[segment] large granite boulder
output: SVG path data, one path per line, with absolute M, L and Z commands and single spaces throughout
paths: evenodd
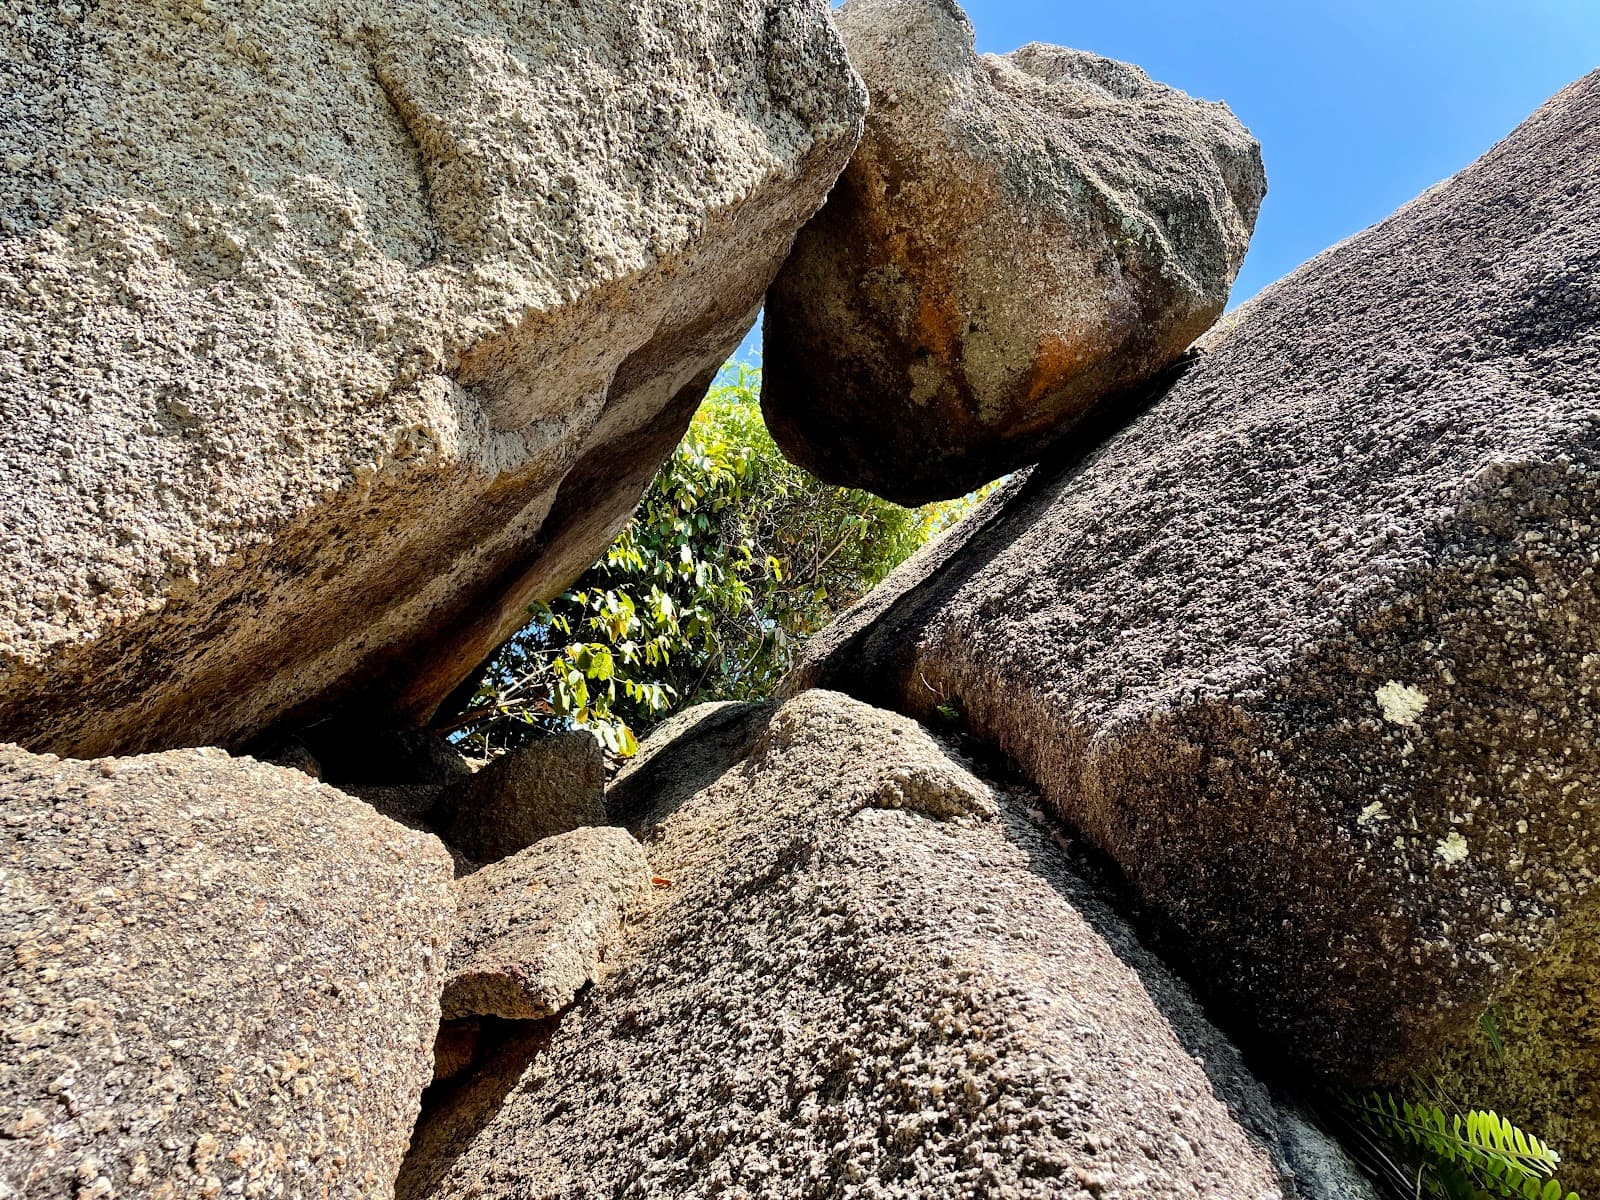
M 1022 800 L 987 785 L 910 720 L 816 691 L 792 701 L 775 715 L 752 755 L 688 798 L 668 784 L 649 819 L 658 906 L 616 966 L 563 1017 L 551 1040 L 520 1041 L 442 1100 L 423 1123 L 397 1190 L 401 1198 L 754 1196 L 771 1197 L 1282 1197 L 1287 1187 L 1278 1112 L 1188 996 L 1104 907 Z
M 1035 469 L 819 638 L 791 686 L 818 683 L 932 717 L 941 710 L 1021 763 L 1058 813 L 1116 860 L 1193 966 L 1229 1007 L 1316 1069 L 1352 1081 L 1392 1080 L 1451 1059 L 1455 1095 L 1523 1120 L 1569 1155 L 1568 1184 L 1600 1185 L 1600 1035 L 1590 999 L 1600 975 L 1600 576 L 1600 183 L 1600 73 L 1569 87 L 1480 161 L 1371 230 L 1331 250 L 1255 301 L 1163 398 L 1084 461 Z M 1501 1061 L 1479 1019 L 1491 1008 L 1506 1057 Z
M 647 9 L 606 0 L 345 4 L 324 0 L 178 0 L 137 6 L 22 6 L 0 26 L 0 531 L 8 577 L 0 602 L 0 736 L 38 748 L 84 755 L 210 743 L 237 746 L 283 717 L 307 721 L 355 695 L 363 716 L 419 722 L 525 617 L 529 601 L 556 594 L 600 554 L 682 432 L 713 373 L 746 330 L 797 229 L 818 207 L 858 138 L 865 98 L 821 0 L 666 0 Z
M 851 57 L 873 95 L 864 139 L 824 209 L 805 229 L 767 299 L 762 408 L 786 455 L 831 483 L 863 487 L 907 505 L 956 496 L 1045 454 L 1099 400 L 1143 382 L 1177 358 L 1222 313 L 1266 188 L 1259 147 L 1224 105 L 1201 102 L 1151 80 L 1136 67 L 1077 51 L 1035 44 L 1003 57 L 975 54 L 973 30 L 953 0 L 849 0 L 836 16 Z
M 360 802 L 289 770 L 204 750 L 92 762 L 66 761 L 3 746 L 0 762 L 0 1195 L 20 1197 L 380 1196 L 392 1187 L 430 1078 L 443 966 L 452 917 L 449 858 L 435 840 L 393 824 Z
M 641 847 L 627 831 L 613 828 L 584 828 L 546 839 L 511 857 L 489 865 L 456 882 L 457 916 L 440 1005 L 446 1021 L 488 1016 L 508 1020 L 538 1020 L 560 1013 L 599 972 L 602 964 L 618 947 L 624 922 L 642 908 L 651 888 L 651 872 Z

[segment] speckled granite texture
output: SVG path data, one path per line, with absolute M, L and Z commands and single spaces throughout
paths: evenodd
M 514 856 L 486 866 L 456 883 L 457 920 L 450 950 L 441 1005 L 445 1020 L 492 1016 L 512 1020 L 538 1020 L 566 1009 L 580 989 L 598 976 L 606 959 L 617 955 L 625 921 L 642 909 L 651 889 L 651 874 L 643 851 L 629 832 L 613 828 L 583 828 L 545 839 Z
M 644 7 L 607 0 L 398 0 L 180 0 L 124 6 L 15 0 L 0 23 L 0 535 L 8 576 L 0 595 L 0 739 L 82 757 L 211 743 L 236 748 L 283 717 L 311 720 L 355 696 L 373 717 L 420 722 L 526 617 L 529 601 L 556 595 L 602 553 L 685 428 L 709 381 L 748 328 L 798 228 L 817 209 L 858 139 L 866 99 L 821 0 L 670 0 Z
M 398 1188 L 401 1200 L 479 1200 L 744 1196 L 762 1200 L 956 1197 L 1257 1200 L 1289 1194 L 1277 1110 L 1188 996 L 1095 896 L 1021 799 L 994 790 L 913 722 L 830 693 L 808 692 L 776 713 L 751 755 L 687 798 L 667 780 L 647 821 L 657 907 L 616 966 L 563 1017 L 548 1045 L 517 1046 L 443 1098 L 422 1127 Z
M 0 1195 L 17 1200 L 211 1197 L 378 1197 L 388 1193 L 405 1151 L 431 1069 L 445 947 L 452 919 L 449 857 L 435 839 L 403 829 L 366 806 L 296 772 L 205 749 L 90 762 L 60 760 L 0 746 Z
M 863 140 L 823 210 L 803 230 L 767 298 L 763 350 L 763 412 L 783 452 L 830 483 L 867 488 L 906 505 L 956 496 L 1043 456 L 1101 399 L 1146 380 L 1179 356 L 1222 313 L 1267 189 L 1259 146 L 1225 105 L 1199 100 L 1153 81 L 1137 67 L 1088 53 L 1035 43 L 1003 56 L 976 54 L 973 28 L 953 0 L 849 0 L 835 15 L 850 55 L 873 95 Z
M 1223 323 L 1197 364 L 1165 396 L 1085 460 L 1036 469 L 820 636 L 791 686 L 815 682 L 920 714 L 956 709 L 969 730 L 1020 761 L 1058 813 L 1113 857 L 1223 1007 L 1309 1064 L 1355 1081 L 1432 1069 L 1441 1050 L 1474 1062 L 1472 1096 L 1546 1134 L 1573 1162 L 1569 1185 L 1600 1186 L 1600 1028 L 1592 1018 L 1600 860 L 1600 558 L 1600 73 L 1568 87 L 1482 160 L 1373 229 L 1330 250 Z M 1490 1003 L 1525 1069 L 1508 1071 L 1477 1024 Z

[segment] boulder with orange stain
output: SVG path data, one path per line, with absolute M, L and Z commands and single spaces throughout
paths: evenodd
M 1081 52 L 1034 44 L 1003 57 L 976 54 L 972 27 L 951 0 L 852 0 L 835 14 L 853 61 L 873 94 L 865 137 L 825 208 L 806 228 L 767 299 L 763 407 L 784 453 L 831 483 L 864 487 L 905 504 L 952 497 L 1038 458 L 1062 442 L 1089 411 L 1111 396 L 1123 402 L 1180 356 L 1220 315 L 1246 251 L 1266 185 L 1258 145 L 1225 105 L 1196 100 L 1150 80 L 1137 68 Z

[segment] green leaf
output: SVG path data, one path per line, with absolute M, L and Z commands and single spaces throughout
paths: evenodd
M 1479 1023 L 1480 1027 L 1487 1037 L 1497 1056 L 1503 1059 L 1504 1053 L 1504 1045 L 1498 1030 L 1496 1012 L 1495 1007 L 1490 1007 L 1480 1016 Z

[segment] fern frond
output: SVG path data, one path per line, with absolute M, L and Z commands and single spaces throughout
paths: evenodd
M 1566 1192 L 1554 1175 L 1562 1159 L 1552 1147 L 1494 1112 L 1478 1110 L 1448 1116 L 1437 1104 L 1413 1103 L 1390 1094 L 1374 1093 L 1347 1099 L 1347 1107 L 1368 1126 L 1394 1142 L 1414 1149 L 1425 1164 L 1435 1168 L 1429 1181 L 1435 1195 L 1452 1196 L 1461 1194 L 1462 1185 L 1505 1200 L 1578 1200 L 1576 1193 Z

